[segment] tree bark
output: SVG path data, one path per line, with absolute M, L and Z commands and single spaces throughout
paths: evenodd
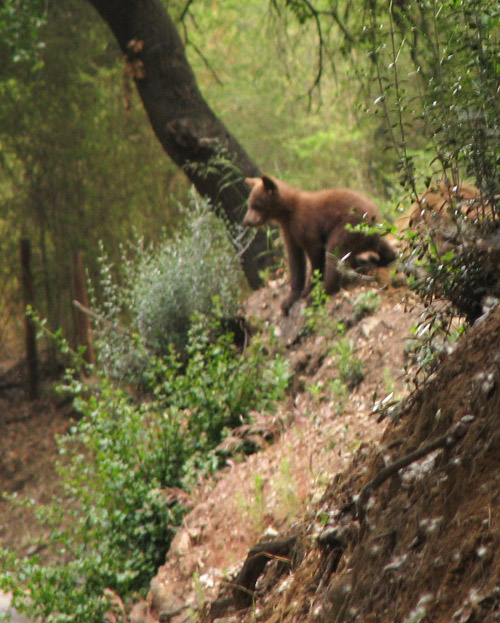
M 183 44 L 175 26 L 159 0 L 89 0 L 111 29 L 125 57 L 128 71 L 133 78 L 154 131 L 166 152 L 178 166 L 182 168 L 199 193 L 210 198 L 213 204 L 221 206 L 230 224 L 240 223 L 249 190 L 244 181 L 245 176 L 254 177 L 260 175 L 260 171 L 236 140 L 218 119 L 203 98 L 198 88 L 195 77 L 186 58 Z M 262 285 L 258 272 L 268 264 L 267 245 L 264 232 L 258 231 L 251 245 L 244 253 L 242 259 L 243 269 L 251 287 L 257 288 Z M 228 167 L 217 158 L 222 153 L 227 155 L 235 167 L 234 183 L 227 184 Z
M 86 347 L 82 358 L 88 363 L 95 364 L 95 355 L 93 343 L 92 331 L 89 316 L 82 311 L 79 307 L 76 307 L 75 313 L 75 317 L 77 340 L 77 345 Z M 88 308 L 89 306 L 82 252 L 78 250 L 73 249 L 71 253 L 72 277 L 72 282 L 74 299 L 84 307 Z
M 24 319 L 25 331 L 26 356 L 28 385 L 28 394 L 30 400 L 36 400 L 39 395 L 39 373 L 38 358 L 36 336 L 36 328 L 32 318 L 28 314 L 26 310 L 28 306 L 34 307 L 34 287 L 31 269 L 31 244 L 29 239 L 25 238 L 21 238 L 20 243 L 21 275 L 23 294 L 23 300 L 25 311 Z

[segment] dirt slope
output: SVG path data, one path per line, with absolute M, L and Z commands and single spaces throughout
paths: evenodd
M 404 361 L 405 338 L 413 316 L 404 314 L 396 294 L 388 292 L 378 313 L 354 325 L 349 332 L 366 364 L 366 379 L 352 394 L 341 415 L 336 412 L 335 399 L 317 403 L 299 387 L 289 408 L 293 424 L 274 447 L 240 465 L 232 466 L 189 517 L 154 581 L 147 601 L 135 607 L 131 621 L 188 621 L 194 610 L 203 621 L 262 621 L 268 623 L 306 621 L 382 623 L 448 622 L 471 623 L 500 621 L 500 514 L 498 490 L 500 459 L 500 310 L 499 306 L 473 327 L 420 390 L 407 397 L 398 421 L 376 422 L 370 411 L 368 396 L 381 388 L 381 377 L 396 373 Z M 260 540 L 268 541 L 292 535 L 294 544 L 284 557 L 270 562 L 258 581 L 251 608 L 240 610 L 234 608 L 234 583 L 249 548 Z M 288 326 L 279 326 L 295 367 L 306 375 L 303 386 L 323 382 L 323 388 L 337 372 L 331 358 L 321 356 L 321 338 L 301 339 Z M 288 514 L 279 511 L 280 466 L 285 459 L 293 467 L 287 477 L 297 499 Z M 333 317 L 345 314 L 359 289 L 339 297 L 332 305 Z M 252 488 L 258 475 L 264 483 L 259 501 Z M 407 458 L 407 465 L 400 469 L 383 469 Z M 252 509 L 262 522 L 258 527 L 249 520 Z M 401 397 L 405 391 L 398 380 L 393 387 Z M 263 312 L 270 300 L 257 302 Z M 241 509 L 241 499 L 247 500 L 246 515 Z M 319 495 L 327 481 L 326 494 Z
M 379 289 L 379 285 L 359 286 L 340 293 L 329 302 L 324 321 L 318 323 L 313 334 L 307 334 L 302 306 L 297 306 L 289 319 L 279 314 L 279 299 L 283 294 L 284 283 L 279 281 L 252 295 L 245 307 L 245 312 L 264 333 L 274 331 L 276 337 L 270 349 L 277 348 L 285 352 L 294 373 L 293 389 L 289 399 L 274 416 L 256 415 L 260 429 L 280 429 L 279 439 L 242 463 L 231 465 L 195 496 L 198 502 L 174 540 L 165 564 L 153 580 L 147 600 L 135 606 L 131 616 L 134 622 L 170 621 L 181 623 L 210 610 L 210 604 L 220 593 L 221 598 L 212 609 L 211 618 L 230 615 L 225 597 L 250 548 L 260 540 L 303 530 L 303 517 L 315 517 L 320 500 L 332 479 L 347 468 L 360 448 L 378 442 L 387 424 L 378 421 L 373 412 L 374 398 L 382 399 L 390 393 L 402 396 L 406 393 L 403 376 L 410 325 L 417 319 L 417 311 L 405 313 L 402 302 L 403 290 L 388 288 L 380 292 L 380 306 L 374 314 L 355 319 L 358 295 Z M 340 339 L 336 325 L 341 320 L 349 327 L 343 341 L 352 343 L 357 357 L 363 362 L 364 379 L 347 395 L 340 394 L 333 383 L 339 377 L 338 358 L 331 347 Z
M 500 458 L 500 311 L 499 306 L 472 329 L 421 390 L 409 399 L 398 423 L 389 425 L 380 442 L 360 453 L 346 471 L 330 485 L 324 498 L 315 506 L 316 514 L 306 519 L 296 529 L 301 561 L 271 592 L 257 593 L 254 610 L 234 615 L 234 621 L 252 620 L 256 611 L 258 620 L 267 622 L 312 621 L 417 623 L 422 622 L 494 623 L 500 621 L 500 501 L 498 493 Z M 399 471 L 387 470 L 391 475 L 371 490 L 360 506 L 360 492 L 389 465 L 418 450 L 422 450 L 422 456 Z M 433 443 L 442 440 L 441 446 L 432 451 Z
M 500 306 L 472 329 L 421 390 L 412 396 L 399 423 L 389 427 L 380 444 L 363 463 L 359 462 L 356 474 L 345 474 L 341 483 L 330 488 L 325 500 L 328 506 L 329 522 L 339 530 L 340 525 L 346 534 L 340 566 L 325 583 L 325 588 L 317 599 L 322 614 L 317 620 L 360 621 L 378 621 L 491 622 L 500 620 L 500 554 L 500 501 L 498 493 L 500 458 Z M 339 512 L 384 466 L 408 455 L 417 448 L 424 448 L 445 434 L 449 444 L 426 455 L 395 474 L 374 491 L 367 505 L 366 513 Z

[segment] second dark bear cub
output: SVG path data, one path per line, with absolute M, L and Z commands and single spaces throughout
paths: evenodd
M 379 221 L 378 210 L 371 201 L 356 192 L 346 189 L 333 189 L 311 192 L 299 190 L 269 175 L 261 178 L 247 178 L 246 182 L 251 188 L 247 211 L 243 223 L 248 226 L 258 227 L 272 220 L 280 226 L 287 252 L 290 272 L 291 293 L 281 304 L 282 313 L 287 316 L 291 307 L 305 292 L 306 276 L 306 256 L 310 261 L 312 271 L 318 271 L 323 275 L 325 291 L 331 295 L 341 287 L 341 275 L 337 267 L 338 260 L 346 257 L 346 261 L 355 266 L 358 255 L 368 252 L 379 265 L 387 265 L 395 259 L 395 253 L 387 241 L 377 234 L 370 235 L 346 230 L 346 224 L 356 225 L 364 221 L 370 223 Z

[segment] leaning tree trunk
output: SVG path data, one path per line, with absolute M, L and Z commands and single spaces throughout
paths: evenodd
M 153 128 L 164 149 L 176 164 L 181 167 L 200 193 L 222 207 L 230 223 L 240 223 L 242 219 L 242 209 L 249 192 L 244 181 L 244 176 L 259 176 L 259 170 L 236 140 L 214 114 L 201 95 L 193 73 L 185 55 L 184 47 L 176 28 L 159 0 L 89 0 L 110 27 L 123 53 L 129 70 L 134 79 Z M 250 285 L 257 289 L 261 284 L 258 271 L 266 265 L 266 242 L 264 234 L 259 231 L 248 249 L 244 252 L 242 260 L 244 271 Z M 236 176 L 234 183 L 227 185 L 227 167 L 218 156 L 225 153 L 241 174 Z

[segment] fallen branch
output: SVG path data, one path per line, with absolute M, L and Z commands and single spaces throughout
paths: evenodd
M 99 322 L 107 325 L 111 327 L 119 332 L 124 334 L 129 335 L 128 331 L 117 325 L 105 317 L 91 310 L 83 305 L 77 300 L 73 300 L 73 305 L 79 310 L 90 317 Z
M 397 472 L 437 449 L 446 447 L 449 448 L 459 441 L 466 433 L 468 425 L 474 420 L 473 416 L 468 415 L 461 418 L 459 422 L 451 427 L 449 432 L 441 436 L 385 467 L 369 482 L 362 488 L 356 502 L 356 516 L 361 520 L 364 516 L 366 504 L 371 494 L 383 483 Z
M 245 562 L 240 572 L 234 581 L 233 594 L 233 601 L 236 608 L 240 609 L 245 608 L 251 605 L 253 600 L 253 593 L 257 580 L 262 573 L 267 563 L 272 559 L 279 559 L 290 564 L 294 548 L 297 540 L 296 536 L 259 543 L 250 549 Z
M 94 319 L 100 322 L 108 323 L 111 322 L 104 317 L 105 316 L 100 315 L 86 307 L 77 300 L 76 299 L 72 301 L 74 306 L 80 311 L 85 314 Z

